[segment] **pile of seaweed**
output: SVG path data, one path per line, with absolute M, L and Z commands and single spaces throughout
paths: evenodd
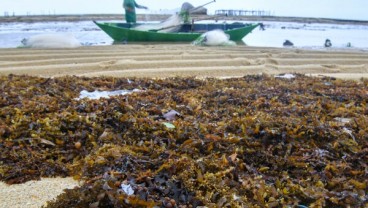
M 368 202 L 367 190 L 368 176 L 368 80 L 358 82 L 338 80 L 330 78 L 313 78 L 300 75 L 289 79 L 260 75 L 220 80 L 216 79 L 175 78 L 159 79 L 118 78 L 106 77 L 92 78 L 74 77 L 46 78 L 10 75 L 0 77 L 0 180 L 9 184 L 20 183 L 42 177 L 71 176 L 84 182 L 82 186 L 67 190 L 54 201 L 48 203 L 47 207 L 193 207 L 201 206 L 214 207 L 280 207 L 284 206 L 315 207 L 366 207 Z M 79 98 L 80 91 L 109 90 L 141 90 L 130 94 L 97 99 Z

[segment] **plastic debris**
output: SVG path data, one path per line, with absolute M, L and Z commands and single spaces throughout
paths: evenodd
M 170 129 L 174 129 L 175 127 L 176 126 L 170 123 L 165 122 L 162 124 L 166 125 L 164 126 Z
M 93 99 L 108 98 L 112 96 L 125 95 L 130 94 L 134 92 L 138 92 L 141 90 L 135 89 L 133 90 L 126 90 L 108 91 L 100 91 L 96 90 L 92 92 L 89 92 L 85 90 L 82 90 L 80 93 L 79 99 L 87 98 L 89 99 Z
M 181 114 L 178 112 L 174 110 L 172 110 L 168 112 L 163 115 L 164 118 L 169 121 L 175 120 L 177 117 L 181 117 Z
M 276 75 L 273 77 L 277 78 L 288 79 L 292 79 L 296 77 L 295 75 L 291 74 L 284 74 L 282 75 Z
M 134 191 L 130 184 L 121 184 L 121 188 L 124 192 L 126 194 L 129 196 L 134 194 Z

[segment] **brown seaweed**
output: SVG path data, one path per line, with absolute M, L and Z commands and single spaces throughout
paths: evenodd
M 330 207 L 367 207 L 368 159 L 368 80 L 358 82 L 338 80 L 329 78 L 314 78 L 298 75 L 293 79 L 279 79 L 264 75 L 220 80 L 216 79 L 175 78 L 161 79 L 114 78 L 110 77 L 90 78 L 76 77 L 46 78 L 10 75 L 0 77 L 0 179 L 10 184 L 24 182 L 42 177 L 71 176 L 84 182 L 80 187 L 66 191 L 54 201 L 48 203 L 47 207 L 192 207 L 200 206 L 215 207 L 280 207 L 287 206 Z M 142 89 L 138 93 L 95 100 L 77 99 L 80 91 L 132 89 Z M 129 192 L 124 191 L 124 187 L 129 187 Z

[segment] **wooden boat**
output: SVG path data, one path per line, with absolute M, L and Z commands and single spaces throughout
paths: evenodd
M 183 24 L 178 26 L 177 32 L 163 32 L 164 28 L 156 30 L 137 30 L 133 28 L 143 24 L 116 23 L 104 22 L 106 23 L 100 23 L 95 21 L 93 22 L 114 40 L 114 41 L 118 42 L 122 42 L 126 41 L 131 42 L 190 42 L 196 39 L 205 32 L 217 29 L 220 29 L 230 36 L 230 40 L 235 41 L 240 41 L 249 33 L 260 24 L 245 24 L 241 23 L 225 24 Z

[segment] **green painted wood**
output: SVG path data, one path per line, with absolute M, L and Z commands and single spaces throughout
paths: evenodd
M 119 42 L 125 41 L 132 42 L 189 42 L 193 41 L 199 37 L 203 33 L 193 32 L 184 33 L 186 32 L 171 33 L 167 33 L 158 31 L 144 31 L 136 30 L 129 28 L 129 24 L 119 23 L 104 23 L 94 22 L 98 27 L 111 37 L 114 41 Z M 233 29 L 223 31 L 230 36 L 230 40 L 235 41 L 239 41 L 241 40 L 254 29 L 259 25 L 257 24 L 253 24 L 249 25 L 244 25 L 244 27 Z

